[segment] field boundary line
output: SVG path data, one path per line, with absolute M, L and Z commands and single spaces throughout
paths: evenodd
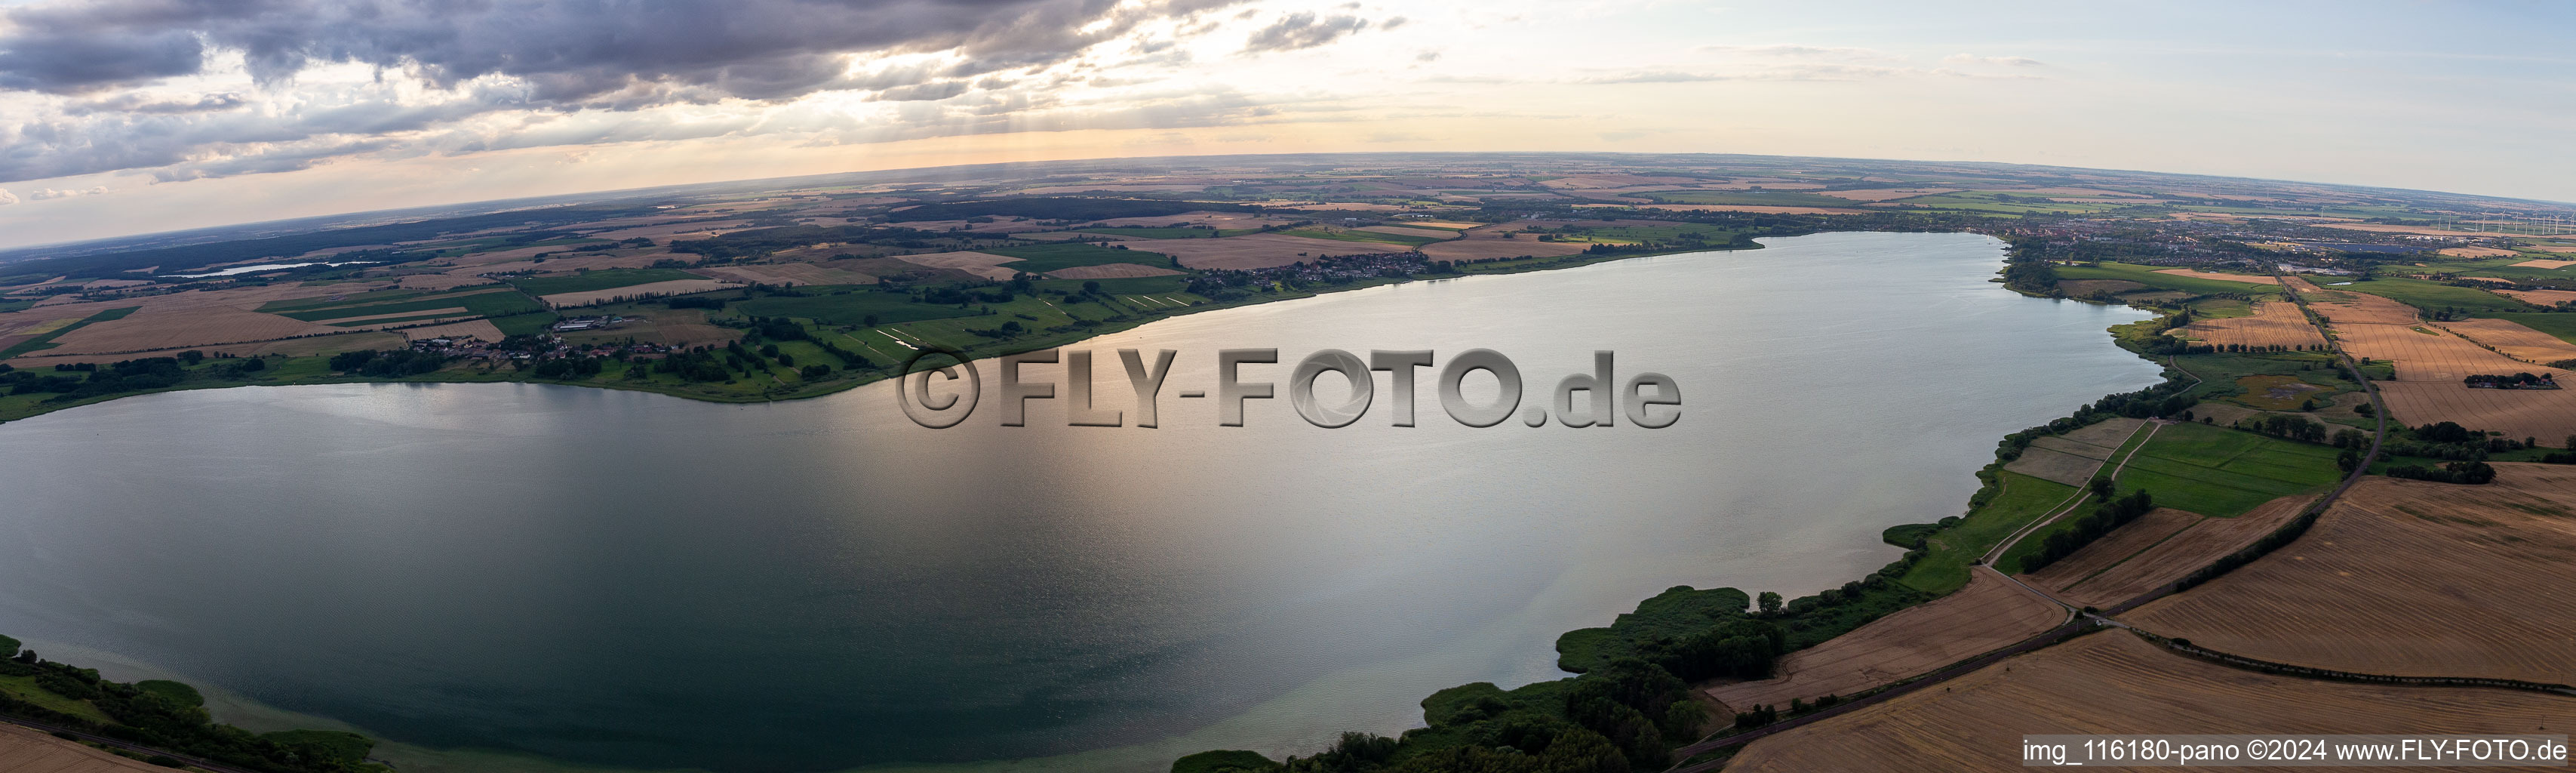
M 2009 535 L 1980 560 L 1980 564 L 1990 566 L 2013 546 L 2033 532 L 2057 521 L 2081 506 L 2082 500 L 2088 492 L 2085 487 L 2081 486 L 2069 503 L 2061 503 L 2061 508 Z M 2138 444 L 2118 460 L 2116 467 L 2111 460 L 2106 458 L 2088 478 L 2103 477 L 2105 468 L 2109 469 L 2109 477 L 2115 481 L 2128 462 L 2142 451 L 2164 424 L 2150 419 L 2142 425 L 2139 431 L 2144 433 L 2144 439 L 2138 438 L 2138 432 L 2133 432 L 2131 439 L 2140 439 Z

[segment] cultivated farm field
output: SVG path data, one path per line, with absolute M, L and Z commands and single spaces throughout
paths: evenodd
M 2315 498 L 2309 495 L 2292 495 L 2270 501 L 2239 517 L 2213 518 L 2162 508 L 2032 575 L 2025 576 L 2025 581 L 2049 590 L 2063 600 L 2081 606 L 2108 607 L 2134 599 L 2251 544 L 2284 525 Z M 2178 521 L 2169 516 L 2160 523 L 2152 522 L 2158 513 L 2182 513 L 2192 519 Z M 2136 536 L 2127 533 L 2145 524 Z
M 2325 346 L 2326 341 L 2295 304 L 2282 301 L 2266 301 L 2253 304 L 2249 316 L 2198 320 L 2169 333 L 2222 347 L 2239 345 L 2257 349 L 2273 347 L 2296 349 Z
M 1941 685 L 1750 743 L 1725 769 L 1737 773 L 1809 773 L 1813 771 L 1995 771 L 2020 769 L 2020 737 L 2026 734 L 2155 732 L 2181 734 L 2307 734 L 2492 733 L 2508 727 L 2513 732 L 2565 734 L 2576 722 L 2576 698 L 2513 690 L 2378 685 L 2307 680 L 2238 670 L 2174 654 L 2129 633 L 2111 629 L 2006 660 Z
M 1824 695 L 1848 695 L 1927 672 L 2035 636 L 2065 622 L 2066 610 L 1988 572 L 1975 572 L 1966 587 L 1940 599 L 1902 610 L 1815 646 L 1789 654 L 1778 662 L 1778 678 L 1712 686 L 1703 691 L 1733 711 L 1748 711 L 1759 705 L 1786 706 L 1791 699 L 1813 700 Z
M 2473 486 L 2382 478 L 2368 478 L 2336 503 L 2300 540 L 2199 587 L 2139 608 L 2129 617 L 2136 624 L 2216 650 L 2278 662 L 2358 672 L 2418 676 L 2481 676 L 2576 684 L 2576 581 L 2576 467 L 2498 462 L 2499 475 L 2492 484 Z

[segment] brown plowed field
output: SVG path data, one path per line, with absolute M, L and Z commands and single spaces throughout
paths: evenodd
M 2576 684 L 2576 467 L 2498 462 L 2499 478 L 2481 487 L 2370 477 L 2350 491 L 2296 542 L 2204 585 L 2137 609 L 2127 619 L 2165 635 L 2184 637 L 2203 647 L 2266 660 L 2358 672 L 2418 676 L 2481 676 Z M 2576 717 L 2576 707 L 2562 708 L 2560 717 Z
M 2446 248 L 2439 250 L 2440 254 L 2456 257 L 2466 258 L 2509 257 L 2520 254 L 2513 250 L 2499 248 L 2467 246 Z
M 2171 333 L 2218 346 L 2241 345 L 2252 347 L 2323 347 L 2326 342 L 2322 335 L 2305 317 L 2296 304 L 2283 301 L 2265 301 L 2254 304 L 2251 315 L 2246 317 L 2198 320 Z
M 2109 607 L 2135 598 L 2197 570 L 2247 546 L 2279 528 L 2315 498 L 2311 495 L 2293 495 L 2271 501 L 2235 518 L 2208 518 L 2090 578 L 2078 577 L 2058 595 L 2067 602 L 2082 606 Z
M 2469 319 L 2435 324 L 2474 342 L 2494 349 L 2510 357 L 2532 363 L 2547 363 L 2576 358 L 2576 345 L 2509 320 L 2491 319 Z
M 1999 663 L 1938 686 L 1753 742 L 1729 762 L 1729 773 L 1847 771 L 2003 771 L 2020 769 L 2020 740 L 2024 734 L 2089 733 L 2262 734 L 2567 733 L 2576 722 L 2576 698 L 2500 689 L 2391 686 L 2307 680 L 2237 670 L 2167 652 L 2126 632 L 2099 632 Z
M 1816 646 L 1787 655 L 1779 662 L 1780 678 L 1707 687 L 1706 694 L 1735 711 L 1747 711 L 1758 705 L 1785 706 L 1791 698 L 1809 700 L 1826 695 L 1847 695 L 1923 673 L 2022 641 L 2066 621 L 2064 610 L 1988 572 L 1972 572 L 1969 584 L 1951 595 L 1892 614 Z

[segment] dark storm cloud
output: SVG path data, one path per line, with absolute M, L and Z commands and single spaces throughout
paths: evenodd
M 1338 15 L 1320 18 L 1312 12 L 1301 12 L 1285 16 L 1277 22 L 1254 33 L 1249 39 L 1245 48 L 1246 52 L 1287 51 L 1317 47 L 1349 34 L 1361 31 L 1371 26 L 1368 21 L 1349 15 Z
M 1184 15 L 1229 4 L 1233 0 L 1168 0 L 1139 10 L 1117 11 L 1114 0 L 570 0 L 558 2 L 494 2 L 490 0 L 93 0 L 9 10 L 10 31 L 0 39 L 0 88 L 61 93 L 90 92 L 202 71 L 209 49 L 240 51 L 256 81 L 276 84 L 317 63 L 354 62 L 411 72 L 441 87 L 492 74 L 523 78 L 534 102 L 552 106 L 630 108 L 721 98 L 779 99 L 841 87 L 847 54 L 960 49 L 973 71 L 941 73 L 953 77 L 1059 61 L 1151 18 Z
M 197 72 L 204 64 L 204 47 L 196 36 L 184 30 L 96 30 L 73 28 L 49 34 L 11 36 L 0 40 L 0 89 L 76 93 Z

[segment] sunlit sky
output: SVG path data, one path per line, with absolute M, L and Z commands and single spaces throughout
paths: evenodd
M 2576 201 L 2576 168 L 2566 143 L 2576 111 L 2576 5 L 2556 3 L 2029 4 L 1574 2 L 1228 2 L 1224 0 L 949 0 L 576 2 L 0 0 L 0 247 L 335 213 L 694 182 L 1015 160 L 1322 151 L 1590 151 L 1709 152 L 2026 163 L 2292 179 Z

